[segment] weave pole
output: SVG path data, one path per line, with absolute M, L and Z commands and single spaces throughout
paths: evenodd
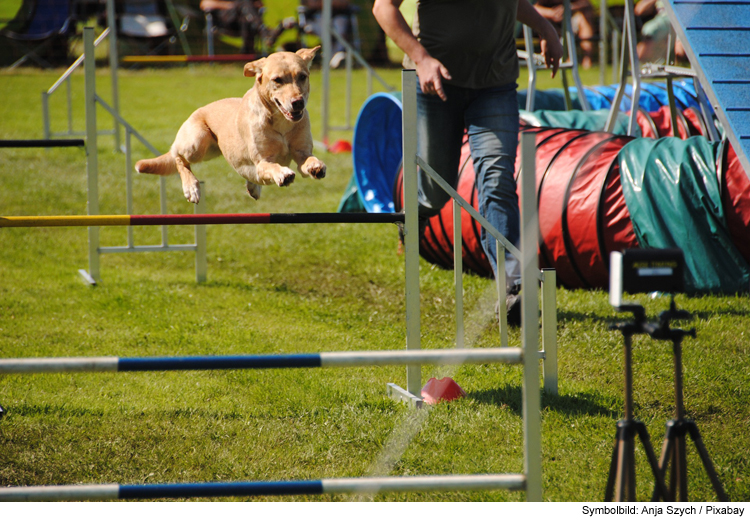
M 9 502 L 30 501 L 34 502 L 61 501 L 158 499 L 169 498 L 275 496 L 288 495 L 355 494 L 372 494 L 390 492 L 407 492 L 473 490 L 522 490 L 525 486 L 524 476 L 516 474 L 466 475 L 324 479 L 311 481 L 247 482 L 126 485 L 111 484 L 93 485 L 39 486 L 5 487 L 0 489 L 0 501 Z
M 523 360 L 521 348 L 506 348 L 430 350 L 406 351 L 402 350 L 346 352 L 327 352 L 311 354 L 209 356 L 134 358 L 102 357 L 0 359 L 0 374 L 64 373 L 69 372 L 131 372 L 242 369 L 297 368 L 313 368 L 429 364 L 440 365 L 501 363 L 520 364 Z
M 12 216 L 0 217 L 0 227 L 71 227 L 82 226 L 91 227 L 114 226 L 159 226 L 192 225 L 249 224 L 370 224 L 403 222 L 405 214 L 399 213 L 371 214 L 367 213 L 252 213 L 250 214 L 205 214 L 163 215 L 97 215 L 75 216 Z

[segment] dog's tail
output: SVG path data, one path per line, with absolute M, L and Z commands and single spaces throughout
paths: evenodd
M 177 173 L 177 168 L 173 157 L 170 152 L 168 152 L 160 156 L 152 159 L 147 159 L 139 160 L 135 165 L 136 172 L 143 173 L 152 174 L 165 176 Z

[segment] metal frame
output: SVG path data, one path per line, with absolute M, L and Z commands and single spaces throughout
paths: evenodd
M 119 141 L 117 131 L 121 125 L 125 131 L 125 140 L 124 151 L 126 159 L 126 210 L 128 215 L 132 215 L 133 210 L 132 191 L 132 159 L 131 138 L 134 137 L 155 155 L 161 154 L 121 116 L 117 110 L 105 102 L 96 92 L 96 76 L 94 54 L 94 28 L 88 27 L 83 29 L 84 45 L 84 53 L 86 128 L 87 190 L 88 197 L 87 214 L 91 216 L 99 215 L 98 184 L 98 143 L 96 115 L 97 103 L 115 119 L 115 142 Z M 124 253 L 166 251 L 195 251 L 196 279 L 198 283 L 204 282 L 207 276 L 206 227 L 195 225 L 195 240 L 194 244 L 176 245 L 168 243 L 168 226 L 162 226 L 162 240 L 161 245 L 136 246 L 134 242 L 133 229 L 128 227 L 126 246 L 101 247 L 99 240 L 99 226 L 89 226 L 89 270 L 80 269 L 79 273 L 87 283 L 94 285 L 101 280 L 100 267 L 100 255 L 110 253 Z M 162 215 L 167 214 L 166 179 L 160 178 L 160 210 Z M 203 202 L 195 205 L 195 214 L 201 214 L 206 209 Z M 113 87 L 116 81 L 113 77 Z
M 460 230 L 460 208 L 466 209 L 498 242 L 498 270 L 504 262 L 505 248 L 520 260 L 522 268 L 522 342 L 524 373 L 523 394 L 524 442 L 524 466 L 527 500 L 542 500 L 539 365 L 540 356 L 545 362 L 545 390 L 557 394 L 556 339 L 555 291 L 555 272 L 537 270 L 538 222 L 535 185 L 535 141 L 533 133 L 521 134 L 522 173 L 520 178 L 521 226 L 521 252 L 491 225 L 417 155 L 416 74 L 415 70 L 403 70 L 402 75 L 403 135 L 403 166 L 405 218 L 404 231 L 407 303 L 407 350 L 419 349 L 419 280 L 417 170 L 418 165 L 454 199 L 454 245 Z M 400 389 L 395 398 L 417 404 L 421 398 L 421 375 L 419 366 L 408 366 L 407 371 L 407 390 Z M 539 351 L 539 281 L 545 281 L 544 297 L 543 338 L 550 355 Z M 457 303 L 457 343 L 463 342 L 463 315 L 458 312 L 463 303 Z M 457 300 L 463 295 L 458 266 L 455 276 Z M 499 306 L 501 333 L 507 318 L 505 306 L 502 302 Z M 505 275 L 497 274 L 503 278 L 497 282 L 499 291 L 504 297 Z M 456 250 L 457 264 L 461 254 Z M 503 339 L 507 345 L 507 334 Z
M 73 131 L 72 95 L 72 90 L 70 78 L 72 73 L 84 62 L 85 53 L 76 59 L 73 63 L 47 91 L 42 92 L 41 97 L 43 124 L 43 138 L 48 141 L 54 136 L 62 136 L 66 137 L 75 136 L 79 137 L 85 135 L 85 131 Z M 66 86 L 67 120 L 67 131 L 63 132 L 52 132 L 49 108 L 49 99 L 60 87 L 64 82 Z M 111 69 L 112 75 L 113 99 L 114 107 L 119 114 L 119 106 L 117 94 L 116 67 Z M 106 28 L 94 42 L 95 49 L 110 33 L 110 28 Z M 100 134 L 116 134 L 117 126 L 113 130 L 107 131 L 99 131 Z M 115 143 L 120 143 L 117 139 Z
M 504 270 L 506 248 L 523 264 L 524 255 L 462 197 L 417 154 L 416 101 L 416 73 L 410 69 L 402 72 L 403 151 L 404 155 L 403 173 L 405 216 L 405 250 L 407 273 L 407 304 L 410 292 L 415 292 L 414 297 L 419 298 L 418 265 L 419 255 L 418 251 L 417 178 L 417 166 L 421 167 L 454 201 L 454 275 L 456 299 L 456 346 L 462 348 L 464 339 L 463 308 L 461 227 L 460 208 L 465 210 L 498 242 L 497 270 Z M 544 362 L 544 389 L 554 395 L 558 392 L 557 370 L 556 311 L 556 274 L 554 269 L 535 270 L 534 277 L 529 284 L 522 280 L 523 285 L 538 285 L 543 282 L 542 297 L 543 301 L 542 334 L 544 349 L 539 352 L 539 356 Z M 507 323 L 507 311 L 504 303 L 499 303 L 499 329 L 502 346 L 508 346 Z M 413 383 L 407 386 L 405 400 L 413 400 L 412 396 L 419 396 L 421 382 L 412 370 L 406 379 L 414 378 Z M 499 274 L 497 280 L 498 299 L 504 302 L 506 287 L 505 274 Z M 411 316 L 407 305 L 407 322 L 419 327 L 419 315 Z M 534 212 L 538 211 L 535 197 L 526 208 Z M 529 161 L 524 159 L 521 164 L 523 176 L 528 169 Z M 412 342 L 418 347 L 418 339 L 413 337 Z M 409 343 L 409 328 L 407 328 L 407 343 Z M 416 338 L 419 331 L 411 331 Z M 535 182 L 535 176 L 527 178 Z M 417 272 L 409 271 L 413 267 Z M 535 253 L 533 259 L 538 260 Z
M 351 120 L 352 82 L 353 57 L 361 67 L 365 68 L 367 76 L 367 91 L 369 96 L 373 93 L 372 78 L 376 78 L 385 89 L 390 92 L 395 91 L 395 87 L 391 86 L 374 70 L 354 47 L 341 35 L 332 28 L 332 7 L 331 0 L 323 0 L 323 4 L 321 24 L 322 30 L 321 41 L 322 75 L 321 119 L 322 141 L 322 148 L 327 148 L 329 140 L 329 131 L 334 130 L 352 130 Z M 346 57 L 345 62 L 347 83 L 346 88 L 346 125 L 342 127 L 335 127 L 330 125 L 330 63 L 332 56 L 332 41 L 333 37 L 346 48 Z
M 571 16 L 570 0 L 564 0 L 563 31 L 563 50 L 568 59 L 561 62 L 558 67 L 562 79 L 565 95 L 566 110 L 572 110 L 572 103 L 570 97 L 567 79 L 564 71 L 571 70 L 579 96 L 579 100 L 584 111 L 589 110 L 583 87 L 578 70 L 578 63 L 576 49 L 575 38 L 572 27 Z M 532 29 L 527 26 L 523 26 L 523 30 L 525 45 L 525 51 L 519 51 L 518 55 L 520 59 L 525 61 L 528 69 L 528 81 L 526 105 L 525 110 L 530 112 L 534 110 L 535 95 L 536 91 L 537 70 L 550 69 L 545 65 L 543 56 L 534 53 Z

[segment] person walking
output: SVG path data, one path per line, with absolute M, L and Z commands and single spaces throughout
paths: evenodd
M 409 27 L 399 9 L 403 0 L 374 0 L 373 14 L 384 31 L 405 54 L 404 68 L 415 69 L 418 77 L 417 102 L 418 155 L 456 189 L 464 131 L 468 137 L 477 183 L 480 214 L 513 244 L 519 244 L 519 208 L 514 175 L 519 128 L 519 116 L 516 90 L 519 66 L 515 41 L 516 20 L 529 26 L 540 36 L 541 52 L 554 77 L 558 69 L 563 50 L 556 29 L 526 0 L 418 0 L 413 29 Z M 419 205 L 420 231 L 430 216 L 437 215 L 450 197 L 420 169 L 419 174 Z M 506 251 L 506 271 L 508 322 L 513 325 L 520 325 L 520 267 L 516 258 Z M 482 246 L 497 277 L 497 259 L 495 239 L 481 229 Z

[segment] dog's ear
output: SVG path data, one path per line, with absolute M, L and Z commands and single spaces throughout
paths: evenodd
M 253 77 L 258 76 L 259 78 L 266 60 L 264 57 L 255 61 L 247 63 L 244 67 L 244 77 Z
M 297 50 L 296 54 L 306 61 L 309 68 L 317 52 L 321 48 L 320 44 L 312 49 L 304 48 Z

